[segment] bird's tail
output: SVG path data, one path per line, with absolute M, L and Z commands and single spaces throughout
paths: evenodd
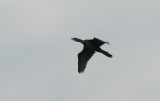
M 112 55 L 109 53 L 103 50 L 100 52 L 108 57 L 112 58 Z

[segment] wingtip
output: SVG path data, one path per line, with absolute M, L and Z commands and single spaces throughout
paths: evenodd
M 79 75 L 80 74 L 84 72 L 84 70 L 78 70 Z
M 110 45 L 109 41 L 108 41 L 104 43 L 106 43 L 106 44 Z
M 83 72 L 78 72 L 80 74 Z

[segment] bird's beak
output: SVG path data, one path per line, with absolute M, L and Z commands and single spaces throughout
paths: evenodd
M 77 38 L 70 38 L 74 41 L 77 41 Z

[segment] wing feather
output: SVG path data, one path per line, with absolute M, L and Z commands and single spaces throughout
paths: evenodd
M 88 60 L 92 57 L 95 52 L 91 50 L 84 47 L 82 51 L 78 54 L 78 72 L 81 73 L 83 72 L 86 67 Z
M 107 43 L 97 38 L 93 38 L 95 39 L 90 40 L 92 44 L 93 44 L 97 46 L 101 46 L 105 43 Z

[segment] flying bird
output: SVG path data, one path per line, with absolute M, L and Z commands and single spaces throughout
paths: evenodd
M 100 46 L 101 46 L 106 43 L 109 44 L 109 42 L 106 42 L 101 40 L 97 38 L 92 39 L 88 40 L 82 40 L 78 38 L 70 38 L 73 40 L 77 42 L 78 42 L 82 43 L 84 47 L 83 46 L 83 50 L 78 54 L 78 72 L 80 73 L 84 72 L 84 71 L 86 67 L 87 63 L 91 57 L 92 57 L 95 52 L 98 52 L 104 54 L 106 56 L 111 58 L 112 56 L 111 54 L 101 49 Z

